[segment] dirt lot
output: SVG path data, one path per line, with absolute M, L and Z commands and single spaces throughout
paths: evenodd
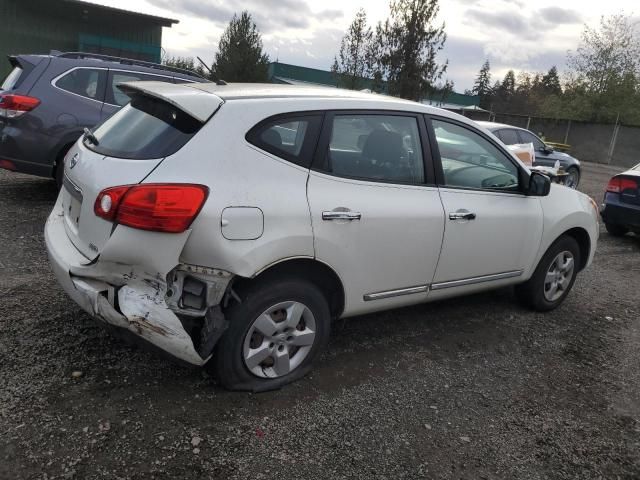
M 530 313 L 516 304 L 510 290 L 357 318 L 335 324 L 329 349 L 311 376 L 281 391 L 256 395 L 225 392 L 200 370 L 185 368 L 112 338 L 63 295 L 49 270 L 43 243 L 42 227 L 56 195 L 53 181 L 0 172 L 0 478 L 79 478 L 86 479 L 209 478 L 487 478 L 640 478 L 640 238 L 613 239 L 603 231 L 593 267 L 579 276 L 573 291 L 562 307 L 548 314 Z M 582 188 L 600 201 L 607 179 L 618 169 L 586 165 Z

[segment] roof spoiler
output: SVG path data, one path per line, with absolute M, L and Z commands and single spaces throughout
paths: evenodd
M 204 124 L 220 107 L 224 102 L 221 98 L 212 93 L 205 92 L 197 88 L 193 88 L 188 84 L 176 84 L 161 82 L 152 82 L 144 81 L 142 82 L 131 82 L 121 83 L 117 85 L 124 93 L 130 96 L 137 94 L 142 94 L 162 100 L 174 106 Z

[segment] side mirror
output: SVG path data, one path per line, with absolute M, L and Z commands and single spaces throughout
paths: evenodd
M 549 145 L 545 145 L 543 148 L 544 152 L 548 154 L 550 154 L 554 152 L 555 151 L 554 147 Z
M 536 171 L 532 171 L 529 180 L 529 184 L 527 192 L 527 195 L 532 196 L 546 196 L 549 194 L 551 186 L 551 181 L 549 177 L 541 173 Z

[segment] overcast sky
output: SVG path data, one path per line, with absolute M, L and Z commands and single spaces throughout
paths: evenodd
M 563 70 L 568 50 L 574 50 L 578 45 L 584 24 L 596 25 L 601 15 L 608 15 L 620 12 L 633 13 L 634 0 L 441 0 L 438 21 L 445 22 L 448 37 L 440 60 L 449 59 L 448 78 L 455 82 L 455 90 L 460 92 L 472 86 L 475 77 L 485 59 L 489 59 L 492 67 L 492 81 L 502 78 L 508 69 L 535 71 L 545 71 L 554 65 Z M 180 23 L 163 31 L 163 46 L 168 55 L 191 56 L 199 55 L 208 63 L 212 62 L 221 33 L 234 13 L 246 9 L 252 14 L 263 35 L 264 47 L 272 60 L 278 58 L 282 62 L 323 69 L 329 69 L 345 30 L 360 7 L 366 8 L 370 24 L 375 24 L 388 16 L 388 0 L 91 0 L 95 3 L 177 19 Z

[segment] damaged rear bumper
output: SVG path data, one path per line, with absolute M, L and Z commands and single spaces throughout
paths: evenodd
M 174 299 L 167 297 L 167 272 L 148 272 L 145 267 L 98 260 L 91 262 L 79 252 L 69 239 L 64 228 L 64 217 L 58 208 L 54 208 L 45 225 L 45 241 L 51 267 L 58 281 L 68 295 L 85 311 L 93 317 L 108 324 L 127 330 L 171 355 L 190 364 L 203 365 L 210 358 L 213 347 L 211 340 L 212 332 L 216 341 L 226 326 L 219 308 L 209 303 L 202 312 L 193 311 L 191 325 L 197 325 L 188 332 L 182 319 L 190 310 L 178 308 Z M 225 290 L 231 276 L 216 272 L 215 291 L 220 292 Z M 209 334 L 209 339 L 201 338 L 200 331 Z M 218 294 L 212 299 L 219 303 L 222 295 Z M 172 304 L 173 309 L 168 306 L 167 301 Z M 175 297 L 177 293 L 169 291 Z

